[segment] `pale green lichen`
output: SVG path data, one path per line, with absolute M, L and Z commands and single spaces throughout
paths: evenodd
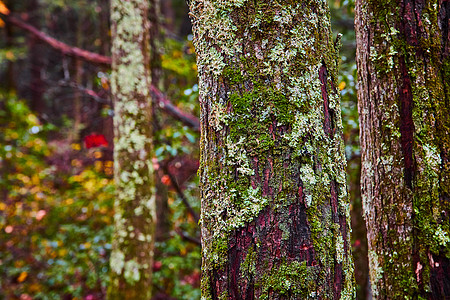
M 140 280 L 140 275 L 142 267 L 139 263 L 134 260 L 129 260 L 125 263 L 124 268 L 124 277 L 128 283 L 132 284 Z
M 344 259 L 345 254 L 344 249 L 344 241 L 341 235 L 338 235 L 336 238 L 335 246 L 336 250 L 336 261 L 339 263 L 341 263 Z
M 111 270 L 117 274 L 121 274 L 125 264 L 125 260 L 124 262 L 125 257 L 124 253 L 119 250 L 114 250 L 111 252 L 110 263 Z
M 378 287 L 378 283 L 383 277 L 383 269 L 379 262 L 378 256 L 377 252 L 373 251 L 374 250 L 369 250 L 369 263 L 370 267 L 369 272 L 370 276 L 370 280 L 373 284 L 372 289 L 372 293 L 375 298 L 379 295 Z
M 227 164 L 233 166 L 237 166 L 237 171 L 244 175 L 254 175 L 254 170 L 250 166 L 249 160 L 246 152 L 245 147 L 242 147 L 245 142 L 244 137 L 241 137 L 239 141 L 233 143 L 230 137 L 228 137 L 226 147 L 227 145 Z
M 450 244 L 450 238 L 447 232 L 444 231 L 441 226 L 438 226 L 434 235 L 440 246 L 446 247 L 449 242 Z
M 151 82 L 149 64 L 149 49 L 148 36 L 149 32 L 148 9 L 148 2 L 139 0 L 122 1 L 115 0 L 111 2 L 112 42 L 112 60 L 111 89 L 114 100 L 114 161 L 116 192 L 114 204 L 114 227 L 113 246 L 111 258 L 111 284 L 108 291 L 108 298 L 113 299 L 151 299 L 151 272 L 147 267 L 152 264 L 153 254 L 152 250 L 155 215 L 155 207 L 152 156 L 151 102 L 149 88 Z

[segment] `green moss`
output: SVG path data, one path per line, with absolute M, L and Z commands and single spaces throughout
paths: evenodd
M 312 298 L 309 292 L 316 290 L 317 272 L 317 267 L 308 267 L 305 262 L 300 262 L 296 261 L 290 262 L 284 260 L 278 264 L 280 265 L 275 266 L 255 284 L 255 286 L 261 288 L 262 292 L 260 299 L 270 299 L 268 296 L 270 291 L 277 293 L 279 295 L 294 297 L 300 297 L 303 299 Z
M 250 247 L 247 251 L 247 253 L 246 257 L 244 261 L 241 265 L 241 269 L 242 275 L 248 278 L 254 274 L 255 274 L 255 268 L 257 256 L 257 252 L 255 251 L 254 247 Z

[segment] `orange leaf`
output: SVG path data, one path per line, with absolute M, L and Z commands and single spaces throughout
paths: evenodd
M 22 282 L 27 278 L 28 274 L 28 273 L 24 271 L 22 272 L 21 273 L 17 279 L 17 280 L 20 284 Z
M 165 176 L 162 176 L 161 181 L 164 185 L 168 185 L 167 186 L 171 184 L 170 177 L 168 175 L 164 175 Z
M 7 15 L 11 12 L 9 10 L 3 2 L 3 1 L 0 0 L 0 13 L 5 14 L 3 15 Z

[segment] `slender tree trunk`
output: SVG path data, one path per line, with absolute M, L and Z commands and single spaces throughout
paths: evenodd
M 339 96 L 336 87 L 338 54 L 332 40 L 327 1 L 257 1 L 233 0 L 224 1 L 196 0 L 190 3 L 199 72 L 202 134 L 200 175 L 202 199 L 202 299 L 353 299 L 355 292 L 350 242 L 349 213 Z
M 152 146 L 151 107 L 149 88 L 151 83 L 149 45 L 148 0 L 133 0 L 127 1 L 111 0 L 112 42 L 112 65 L 111 86 L 115 104 L 114 127 L 115 131 L 114 154 L 114 162 L 116 189 L 115 212 L 115 229 L 111 259 L 112 276 L 108 295 L 109 299 L 151 299 L 151 294 L 155 213 L 154 186 L 152 160 L 153 155 Z
M 42 78 L 42 71 L 44 63 L 43 58 L 44 51 L 42 51 L 42 47 L 41 43 L 38 39 L 33 36 L 31 36 L 28 41 L 29 56 L 30 68 L 30 78 L 31 106 L 32 110 L 38 113 L 41 118 L 42 116 L 41 114 L 46 112 L 46 105 L 44 97 L 45 86 L 45 82 Z M 35 28 L 40 28 L 39 24 L 42 16 L 39 13 L 39 2 L 36 0 L 31 0 L 27 8 L 31 16 L 29 21 L 31 25 L 37 27 Z
M 163 36 L 160 31 L 161 5 L 160 0 L 150 0 L 149 18 L 151 23 L 150 34 L 153 38 L 150 40 L 151 58 L 151 70 L 152 84 L 158 88 L 161 80 L 162 72 L 162 67 L 161 54 L 159 50 L 163 41 Z M 168 239 L 170 231 L 170 219 L 169 221 L 170 212 L 168 204 L 168 187 L 160 181 L 164 174 L 162 170 L 155 170 L 155 174 L 156 199 L 156 222 L 155 239 L 160 242 Z M 160 111 L 158 105 L 154 105 L 152 108 L 153 125 L 154 134 L 156 137 L 157 131 L 161 130 L 159 118 Z M 155 138 L 155 143 L 159 143 L 158 142 Z
M 357 56 L 360 88 L 358 92 L 361 129 L 362 167 L 362 192 L 364 211 L 368 232 L 370 275 L 373 294 L 376 299 L 447 299 L 450 295 L 450 230 L 449 226 L 450 206 L 450 62 L 449 54 L 450 38 L 449 32 L 450 2 L 439 0 L 428 1 L 422 0 L 359 1 L 356 8 Z

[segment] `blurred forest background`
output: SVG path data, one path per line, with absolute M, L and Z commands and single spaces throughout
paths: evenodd
M 0 5 L 0 251 L 0 299 L 104 299 L 108 284 L 114 200 L 112 106 L 109 82 L 110 67 L 107 63 L 77 55 L 75 47 L 105 56 L 110 56 L 109 0 L 1 0 Z M 159 80 L 150 87 L 156 102 L 154 125 L 156 131 L 154 164 L 157 174 L 158 225 L 153 282 L 156 299 L 199 299 L 201 253 L 199 228 L 197 224 L 200 203 L 197 173 L 199 155 L 198 146 L 199 133 L 198 122 L 199 109 L 196 65 L 187 5 L 183 0 L 161 0 L 160 5 L 152 15 L 156 24 L 152 41 Z M 329 0 L 334 35 L 342 33 L 340 84 L 351 205 L 353 234 L 352 238 L 358 299 L 367 299 L 367 249 L 359 189 L 360 159 L 358 136 L 359 132 L 356 93 L 355 36 L 353 28 L 353 4 L 351 0 Z

